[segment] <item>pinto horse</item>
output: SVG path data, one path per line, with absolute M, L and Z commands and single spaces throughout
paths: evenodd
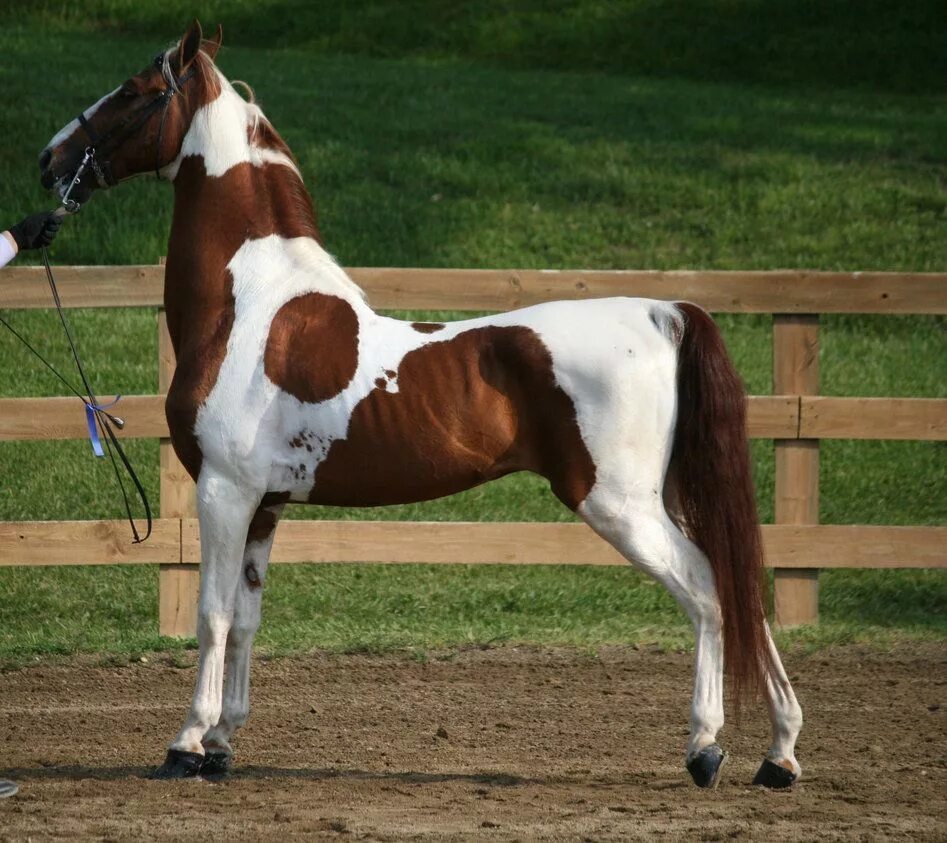
M 205 41 L 196 21 L 179 42 L 63 128 L 40 155 L 43 185 L 80 203 L 100 189 L 149 171 L 174 184 L 175 204 L 166 262 L 165 309 L 178 365 L 165 406 L 173 446 L 197 485 L 201 546 L 198 677 L 189 713 L 156 776 L 166 778 L 225 772 L 232 760 L 231 738 L 248 717 L 250 656 L 274 532 L 287 501 L 349 506 L 398 504 L 448 495 L 515 471 L 529 470 L 547 478 L 555 495 L 630 561 L 669 589 L 696 627 L 696 671 L 686 766 L 698 786 L 714 787 L 726 756 L 715 739 L 723 723 L 724 668 L 737 696 L 762 692 L 768 704 L 774 739 L 754 782 L 772 787 L 789 787 L 801 773 L 793 751 L 803 718 L 765 620 L 762 556 L 745 427 L 745 395 L 715 323 L 697 305 L 628 298 L 554 302 L 493 316 L 444 324 L 399 321 L 373 312 L 360 290 L 321 246 L 312 205 L 290 150 L 256 105 L 243 99 L 214 64 L 221 35 Z

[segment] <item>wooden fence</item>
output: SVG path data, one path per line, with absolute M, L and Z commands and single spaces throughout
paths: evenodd
M 767 564 L 775 569 L 776 622 L 783 627 L 817 620 L 819 568 L 834 567 L 888 568 L 947 567 L 947 527 L 840 526 L 819 524 L 819 442 L 823 439 L 947 440 L 947 399 L 826 397 L 819 395 L 819 313 L 947 314 L 947 273 L 709 272 L 472 270 L 362 268 L 349 270 L 377 309 L 505 310 L 550 300 L 625 295 L 693 301 L 713 312 L 773 314 L 773 394 L 749 398 L 749 434 L 775 441 L 775 524 L 763 526 Z M 123 521 L 0 522 L 0 565 L 156 564 L 160 566 L 159 624 L 162 635 L 194 634 L 200 550 L 193 485 L 170 446 L 162 405 L 175 367 L 163 311 L 157 316 L 159 395 L 124 396 L 120 414 L 127 420 L 124 436 L 160 439 L 160 512 L 147 544 L 132 545 Z M 303 562 L 464 563 L 620 565 L 625 561 L 583 524 L 282 521 L 271 557 L 275 563 Z M 66 307 L 162 307 L 163 271 L 162 266 L 57 267 L 61 296 Z M 85 417 L 75 398 L 0 398 L 0 440 L 79 439 L 86 437 Z M 50 306 L 41 267 L 11 267 L 0 272 L 0 307 L 30 309 Z

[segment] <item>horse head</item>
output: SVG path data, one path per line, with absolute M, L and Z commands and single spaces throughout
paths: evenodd
M 97 188 L 106 188 L 138 175 L 154 171 L 161 178 L 162 171 L 176 160 L 189 125 L 197 109 L 220 92 L 213 61 L 220 46 L 222 34 L 219 25 L 213 39 L 204 41 L 200 23 L 195 20 L 177 44 L 157 55 L 145 68 L 82 112 L 54 135 L 39 157 L 42 185 L 49 190 L 56 190 L 69 209 L 76 210 Z

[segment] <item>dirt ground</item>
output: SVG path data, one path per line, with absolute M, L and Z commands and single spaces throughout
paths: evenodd
M 614 647 L 597 653 L 513 647 L 457 653 L 422 661 L 405 656 L 314 656 L 301 659 L 258 660 L 254 667 L 253 715 L 236 742 L 237 766 L 227 782 L 153 782 L 146 778 L 180 723 L 194 680 L 193 662 L 179 667 L 162 657 L 116 668 L 82 660 L 0 673 L 0 776 L 19 780 L 20 794 L 0 802 L 0 839 L 190 839 L 567 839 L 884 839 L 944 840 L 947 836 L 947 651 L 929 644 L 884 654 L 851 648 L 786 659 L 807 719 L 797 752 L 806 777 L 792 792 L 768 792 L 748 785 L 768 744 L 768 723 L 755 707 L 719 736 L 732 755 L 717 792 L 693 788 L 682 763 L 689 708 L 691 656 Z

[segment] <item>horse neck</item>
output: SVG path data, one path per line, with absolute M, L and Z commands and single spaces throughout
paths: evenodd
M 228 265 L 245 241 L 276 235 L 285 238 L 309 238 L 317 251 L 319 238 L 311 200 L 286 146 L 254 106 L 245 103 L 228 85 L 215 101 L 199 109 L 184 140 L 179 160 L 173 166 L 175 205 L 167 256 L 165 302 L 171 336 L 176 350 L 191 331 L 199 335 L 233 310 L 233 289 Z

